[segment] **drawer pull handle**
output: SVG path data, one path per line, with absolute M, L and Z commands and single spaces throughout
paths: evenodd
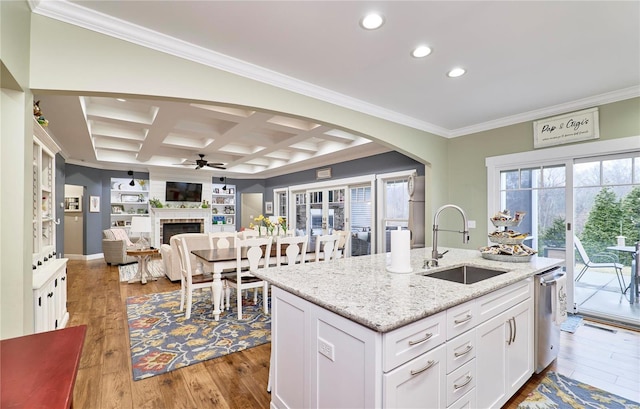
M 413 377 L 413 375 L 417 375 L 427 370 L 433 366 L 436 362 L 437 361 L 431 360 L 422 368 L 417 370 L 411 370 L 410 373 Z
M 472 377 L 468 375 L 466 377 L 465 383 L 464 381 L 461 385 L 454 384 L 454 389 L 460 389 L 464 387 L 470 383 L 472 379 Z
M 460 352 L 455 352 L 454 355 L 456 358 L 468 354 L 473 348 L 473 346 L 471 345 L 467 345 L 466 349 L 464 351 Z
M 467 314 L 465 318 L 458 320 L 454 320 L 454 324 L 461 324 L 468 321 L 472 319 L 472 315 L 471 314 Z
M 408 342 L 410 346 L 412 346 L 418 344 L 419 344 L 428 340 L 433 336 L 433 333 L 427 333 L 424 338 L 420 339 L 421 340 L 411 341 L 411 340 Z

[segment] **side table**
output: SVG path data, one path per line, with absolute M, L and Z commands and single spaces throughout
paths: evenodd
M 127 255 L 136 257 L 138 260 L 138 270 L 136 274 L 128 283 L 134 283 L 139 281 L 143 284 L 147 284 L 147 277 L 151 280 L 155 281 L 158 278 L 153 277 L 148 270 L 148 262 L 153 254 L 158 254 L 159 250 L 154 248 L 150 249 L 137 249 L 127 250 L 126 253 Z

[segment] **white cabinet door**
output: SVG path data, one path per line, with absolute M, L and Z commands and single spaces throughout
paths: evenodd
M 35 323 L 34 332 L 41 332 L 50 331 L 55 329 L 55 302 L 54 298 L 55 292 L 54 281 L 50 280 L 37 290 L 34 291 L 34 307 Z
M 508 311 L 487 321 L 476 328 L 477 346 L 476 356 L 477 372 L 476 392 L 477 404 L 479 408 L 492 408 L 497 406 L 496 403 L 506 396 L 506 363 L 507 355 L 506 350 L 508 341 L 510 336 L 507 321 Z
M 507 388 L 510 396 L 514 393 L 530 378 L 533 373 L 534 367 L 533 361 L 534 349 L 533 326 L 533 299 L 520 304 L 509 311 L 513 324 L 513 340 L 507 349 Z
M 309 407 L 309 380 L 300 374 L 308 374 L 310 370 L 308 359 L 308 352 L 306 348 L 309 342 L 308 324 L 309 304 L 298 298 L 276 287 L 272 287 L 272 348 L 271 365 L 272 406 L 280 409 Z
M 384 407 L 389 408 L 446 408 L 446 346 L 442 345 L 412 360 L 388 373 L 384 374 L 383 383 Z
M 482 324 L 476 329 L 477 339 L 477 405 L 482 408 L 499 407 L 507 401 L 529 378 L 533 372 L 533 299 L 528 299 Z

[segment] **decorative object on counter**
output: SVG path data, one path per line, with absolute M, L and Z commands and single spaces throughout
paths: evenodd
M 209 202 L 205 200 L 203 200 L 202 203 L 201 207 L 204 208 L 209 208 Z
M 495 261 L 516 262 L 528 262 L 537 251 L 522 243 L 528 238 L 528 233 L 523 233 L 512 230 L 507 230 L 508 227 L 516 227 L 521 223 L 527 212 L 516 211 L 514 217 L 511 217 L 511 213 L 508 209 L 496 214 L 489 219 L 497 229 L 488 236 L 490 241 L 497 244 L 490 246 L 482 247 L 479 249 L 483 258 Z
M 517 409 L 527 409 L 556 408 L 561 409 L 584 408 L 600 408 L 604 409 L 619 408 L 636 408 L 640 407 L 639 403 L 628 400 L 622 397 L 569 378 L 558 373 L 550 371 L 546 375 L 542 380 L 538 387 L 528 396 L 526 400 L 519 405 Z
M 193 305 L 190 319 L 185 321 L 184 314 L 179 311 L 180 299 L 180 291 L 151 294 L 142 296 L 130 297 L 126 300 L 133 375 L 134 380 L 144 379 L 221 356 L 258 346 L 270 342 L 271 326 L 271 316 L 262 314 L 262 297 L 258 295 L 258 302 L 255 306 L 252 300 L 243 301 L 243 320 L 237 321 L 237 315 L 227 312 L 221 315 L 219 321 L 215 321 L 211 315 L 211 295 L 208 289 L 194 295 Z M 234 300 L 230 304 L 235 306 L 235 294 L 231 293 Z
M 155 198 L 151 198 L 153 199 L 149 199 L 149 204 L 154 208 L 162 208 L 164 207 L 162 203 L 159 199 Z
M 410 273 L 413 271 L 410 263 L 410 252 L 411 248 L 410 243 L 410 230 L 402 230 L 399 226 L 398 229 L 390 231 L 390 265 L 385 269 L 392 273 Z

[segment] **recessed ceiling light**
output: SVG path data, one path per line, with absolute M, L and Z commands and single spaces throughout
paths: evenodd
M 376 13 L 371 13 L 367 15 L 361 20 L 361 26 L 366 29 L 371 30 L 373 30 L 379 28 L 384 22 L 384 20 L 382 16 Z
M 462 68 L 456 67 L 448 72 L 447 75 L 447 76 L 452 78 L 459 77 L 466 73 L 466 70 Z
M 416 58 L 422 58 L 427 56 L 432 52 L 431 48 L 425 45 L 421 45 L 421 46 L 416 47 L 413 51 L 411 55 Z
M 115 99 L 120 102 L 126 102 L 126 99 L 120 98 Z

